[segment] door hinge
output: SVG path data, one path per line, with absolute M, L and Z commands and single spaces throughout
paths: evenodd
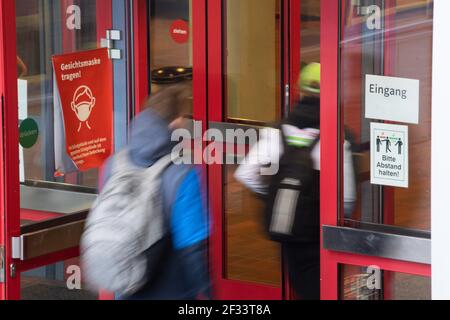
M 107 48 L 108 50 L 109 58 L 113 60 L 118 60 L 122 59 L 122 54 L 121 50 L 114 47 L 115 41 L 120 41 L 121 39 L 121 31 L 119 30 L 107 30 L 106 33 L 106 37 L 101 39 L 101 47 L 103 48 Z
M 4 247 L 2 246 L 0 246 L 0 283 L 4 283 L 5 281 L 5 264 L 6 264 L 5 260 Z

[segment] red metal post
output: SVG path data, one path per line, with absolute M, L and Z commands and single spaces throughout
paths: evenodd
M 149 75 L 149 56 L 148 52 L 149 42 L 149 28 L 147 0 L 134 0 L 133 12 L 134 18 L 134 28 L 133 32 L 134 42 L 134 66 L 133 66 L 135 73 L 135 112 L 138 113 L 141 111 L 141 107 L 149 93 L 149 86 L 150 82 Z
M 320 189 L 321 195 L 321 226 L 326 225 L 337 225 L 338 201 L 338 188 L 337 184 L 338 178 L 338 142 L 336 139 L 338 131 L 338 75 L 339 13 L 339 8 L 338 1 L 330 0 L 324 0 L 321 4 L 321 71 L 322 69 L 321 82 L 321 185 Z M 338 283 L 337 285 L 338 273 L 337 266 L 331 257 L 332 253 L 329 251 L 321 249 L 321 298 L 325 300 L 334 300 L 338 298 Z M 323 241 L 321 241 L 321 248 L 323 247 Z
M 6 260 L 5 264 L 6 270 L 6 286 L 0 283 L 0 298 L 4 299 L 15 300 L 20 298 L 20 274 L 17 272 L 15 277 L 11 277 L 10 267 L 14 262 L 11 256 L 11 238 L 20 236 L 20 209 L 19 160 L 18 127 L 18 119 L 17 76 L 16 33 L 15 8 L 15 1 L 2 0 L 0 3 L 0 88 L 2 108 L 1 116 L 2 125 L 0 157 L 1 165 L 1 176 L 0 187 L 1 191 L 0 214 L 1 236 L 0 243 L 4 244 Z
M 210 254 L 215 297 L 219 299 L 253 300 L 268 299 L 277 300 L 281 298 L 281 288 L 277 288 L 240 281 L 226 279 L 225 272 L 226 237 L 223 196 L 223 165 L 213 164 L 208 167 L 209 204 L 212 215 L 212 233 L 210 245 Z M 207 50 L 208 72 L 208 112 L 207 116 L 208 121 L 220 122 L 224 121 L 224 106 L 223 78 L 224 72 L 223 68 L 225 61 L 222 60 L 224 37 L 222 31 L 226 22 L 223 18 L 222 4 L 222 0 L 208 0 L 207 12 L 208 46 Z
M 290 104 L 293 108 L 296 98 L 297 99 L 299 92 L 297 85 L 300 73 L 301 65 L 301 0 L 289 0 L 289 27 L 290 49 L 290 55 L 289 59 L 290 63 Z
M 223 108 L 222 89 L 222 9 L 220 0 L 209 0 L 207 10 L 208 47 L 207 51 L 208 65 L 208 121 L 215 121 L 219 122 L 223 121 L 223 117 L 222 112 Z M 221 285 L 224 271 L 223 268 L 224 263 L 223 232 L 223 219 L 222 215 L 223 201 L 222 197 L 223 189 L 222 166 L 215 164 L 208 167 L 208 181 L 209 201 L 212 219 L 210 250 L 211 268 L 215 297 L 219 299 L 223 298 Z

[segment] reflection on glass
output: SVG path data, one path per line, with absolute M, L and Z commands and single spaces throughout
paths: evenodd
M 229 279 L 247 281 L 275 286 L 281 286 L 281 264 L 280 249 L 278 244 L 268 239 L 262 227 L 263 223 L 262 211 L 263 207 L 263 202 L 255 197 L 252 193 L 239 183 L 233 176 L 237 166 L 227 166 L 225 172 L 226 181 L 224 187 L 224 191 L 226 195 L 225 215 L 226 217 L 226 237 L 227 241 L 226 246 L 226 277 Z
M 38 124 L 39 134 L 37 142 L 30 148 L 20 150 L 25 180 L 37 180 L 55 182 L 62 182 L 93 187 L 97 187 L 97 171 L 93 170 L 89 172 L 68 174 L 63 178 L 55 178 L 55 158 L 53 98 L 54 90 L 53 84 L 52 55 L 97 48 L 96 1 L 88 0 L 74 0 L 72 4 L 79 5 L 83 13 L 81 29 L 69 31 L 65 28 L 61 29 L 65 22 L 62 7 L 64 1 L 42 0 L 15 0 L 16 5 L 17 37 L 17 61 L 19 80 L 19 122 L 31 117 Z
M 299 0 L 301 4 L 301 38 L 300 42 L 301 46 L 301 62 L 302 66 L 311 63 L 316 62 L 320 62 L 320 1 L 314 0 Z
M 160 86 L 181 81 L 188 81 L 192 83 L 193 72 L 192 68 L 193 64 L 192 47 L 192 0 L 149 0 L 150 20 L 149 30 L 150 38 L 150 54 L 149 59 L 150 63 L 151 89 L 152 93 L 157 92 Z M 192 115 L 192 104 L 189 112 L 188 116 Z
M 226 118 L 230 119 L 264 123 L 279 120 L 281 115 L 280 76 L 280 47 L 281 43 L 280 36 L 280 0 L 228 0 L 224 2 L 225 23 L 226 27 L 224 36 L 225 40 L 225 74 Z
M 363 267 L 348 265 L 341 265 L 340 270 L 341 283 L 340 296 L 342 300 L 431 300 L 431 278 L 381 270 L 375 266 L 367 267 Z
M 225 121 L 252 124 L 263 124 L 279 120 L 281 116 L 280 76 L 281 72 L 281 39 L 280 0 L 227 0 L 222 3 L 225 23 L 224 34 L 225 114 Z M 225 260 L 225 278 L 281 287 L 281 264 L 279 245 L 269 240 L 262 228 L 262 216 L 263 202 L 255 197 L 252 193 L 234 179 L 234 173 L 238 166 L 226 165 L 223 172 L 224 190 L 224 205 L 226 245 Z
M 344 0 L 342 9 L 343 29 L 341 35 L 341 108 L 343 112 L 345 128 L 352 133 L 354 158 L 356 162 L 359 198 L 357 208 L 350 219 L 370 223 L 379 223 L 415 229 L 430 231 L 430 206 L 431 134 L 431 88 L 433 9 L 433 1 L 419 0 L 407 0 L 397 1 L 393 7 L 383 7 L 383 1 L 371 0 L 366 5 L 377 5 L 382 7 L 381 30 L 370 28 L 367 23 L 367 17 L 359 15 L 353 2 Z M 381 75 L 420 80 L 420 119 L 418 125 L 409 125 L 409 189 L 372 185 L 370 181 L 370 123 L 379 121 L 365 118 L 365 99 L 364 90 L 366 74 Z
M 280 120 L 283 115 L 281 104 L 281 67 L 282 63 L 281 46 L 281 0 L 226 0 L 223 7 L 225 25 L 224 32 L 224 44 L 225 121 L 239 123 L 264 125 Z M 278 244 L 268 240 L 262 228 L 262 218 L 263 202 L 235 180 L 233 175 L 237 167 L 228 165 L 224 169 L 224 203 L 226 230 L 226 277 L 230 279 L 248 281 L 276 286 L 281 286 L 281 274 L 280 249 Z M 300 60 L 297 65 L 304 65 L 310 62 L 320 62 L 320 2 L 311 0 L 299 1 L 301 5 L 300 30 Z
M 58 126 L 58 119 L 55 114 L 55 92 L 52 61 L 53 55 L 83 51 L 97 48 L 98 33 L 97 26 L 97 14 L 99 9 L 95 0 L 72 0 L 69 4 L 79 6 L 82 13 L 80 29 L 71 30 L 66 24 L 66 10 L 69 5 L 67 1 L 45 0 L 15 0 L 16 10 L 17 63 L 18 78 L 19 124 L 36 123 L 39 133 L 35 142 L 19 148 L 21 187 L 20 193 L 21 199 L 20 223 L 23 230 L 28 228 L 46 227 L 40 223 L 61 218 L 66 215 L 78 213 L 79 205 L 86 202 L 91 203 L 98 183 L 98 169 L 80 173 L 75 168 L 62 175 L 56 167 L 56 150 L 60 149 L 65 152 L 56 138 L 61 138 L 63 129 Z M 70 211 L 73 203 L 75 211 Z M 87 211 L 89 204 L 82 211 Z

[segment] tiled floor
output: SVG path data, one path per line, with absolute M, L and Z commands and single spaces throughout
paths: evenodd
M 48 280 L 40 278 L 22 277 L 21 280 L 21 299 L 24 300 L 95 300 L 97 296 L 85 290 L 69 290 L 66 285 L 64 281 L 60 281 Z

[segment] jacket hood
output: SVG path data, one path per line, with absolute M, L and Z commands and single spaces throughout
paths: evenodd
M 149 167 L 163 157 L 171 153 L 173 145 L 171 141 L 171 131 L 168 126 L 167 122 L 163 120 L 160 116 L 150 109 L 146 109 L 138 115 L 132 123 L 131 128 L 131 135 L 129 147 L 131 159 L 136 165 L 143 167 Z

